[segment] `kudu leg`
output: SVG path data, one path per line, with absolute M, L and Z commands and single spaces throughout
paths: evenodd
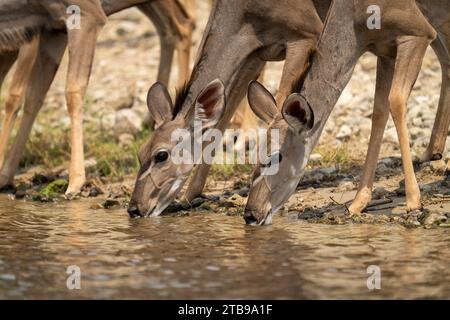
M 20 159 L 37 115 L 43 104 L 45 96 L 53 80 L 63 55 L 66 43 L 66 35 L 62 33 L 49 33 L 42 34 L 39 45 L 36 60 L 32 69 L 29 81 L 30 84 L 27 89 L 25 99 L 23 114 L 17 134 L 7 155 L 3 166 L 0 172 L 0 189 L 6 186 L 13 183 L 14 175 L 19 165 Z
M 291 89 L 294 83 L 305 70 L 313 48 L 315 47 L 316 41 L 308 39 L 294 43 L 288 45 L 285 65 L 276 100 L 281 104 L 286 99 L 287 95 L 291 93 Z M 205 186 L 208 173 L 210 169 L 210 165 L 202 164 L 195 169 L 193 177 L 184 197 L 187 201 L 191 201 L 197 197 L 200 196 Z M 227 114 L 222 122 L 220 123 L 219 128 L 223 132 L 228 125 L 236 109 L 237 105 L 236 105 L 228 109 Z M 260 74 L 262 70 L 262 66 L 259 72 Z
M 106 21 L 106 16 L 103 21 L 98 20 L 93 17 L 87 16 L 81 29 L 77 30 L 70 30 L 68 34 L 69 63 L 66 86 L 66 100 L 71 122 L 71 156 L 69 172 L 69 185 L 66 194 L 66 199 L 72 199 L 79 194 L 86 180 L 84 161 L 83 128 L 83 102 L 88 84 L 93 61 L 97 38 L 100 31 Z
M 17 59 L 17 67 L 14 74 L 9 91 L 9 94 L 5 104 L 5 116 L 2 124 L 0 136 L 0 168 L 2 167 L 8 143 L 16 118 L 21 106 L 26 89 L 28 85 L 33 66 L 38 52 L 39 39 L 35 38 L 33 41 L 22 46 Z
M 450 56 L 449 52 L 450 48 L 450 39 L 445 43 L 441 38 L 437 38 L 433 44 L 434 50 L 440 61 L 442 69 L 442 81 L 439 105 L 429 145 L 420 160 L 423 162 L 434 160 L 440 160 L 443 156 L 448 134 L 448 130 L 450 125 Z
M 179 70 L 178 85 L 183 86 L 189 77 L 189 67 L 190 53 L 192 42 L 192 35 L 194 27 L 194 21 L 181 6 L 178 0 L 162 1 L 157 1 L 139 6 L 139 8 L 154 24 L 160 38 L 160 63 L 158 73 L 158 81 L 168 86 L 175 50 L 177 51 L 179 63 Z
M 184 0 L 184 4 L 187 12 L 189 16 L 192 20 L 196 20 L 197 16 L 196 15 L 196 0 Z
M 176 33 L 173 26 L 169 23 L 170 17 L 169 18 L 170 11 L 165 7 L 168 2 L 156 1 L 139 6 L 139 8 L 153 23 L 158 33 L 160 40 L 160 62 L 158 71 L 157 80 L 167 87 L 169 86 L 170 75 L 177 41 L 176 37 Z
M 181 88 L 187 81 L 189 77 L 190 71 L 190 54 L 192 43 L 193 23 L 191 27 L 183 28 L 184 29 L 177 44 L 176 50 L 177 52 L 178 68 L 179 72 L 178 77 L 178 87 Z
M 18 56 L 18 51 L 13 51 L 15 52 L 4 52 L 0 54 L 0 93 L 4 81 L 8 73 L 16 60 Z M 0 169 L 2 166 L 4 155 L 4 150 L 0 149 Z M 5 105 L 5 118 L 7 118 L 8 114 L 7 108 Z M 3 123 L 1 128 L 3 129 L 5 125 L 5 120 L 4 118 Z M 2 140 L 3 135 L 4 134 L 0 135 L 0 140 Z
M 278 108 L 282 108 L 284 101 L 293 91 L 292 91 L 294 83 L 306 72 L 309 65 L 309 61 L 314 51 L 317 40 L 315 39 L 309 39 L 296 42 L 288 43 L 286 51 L 286 61 L 283 70 L 279 88 L 276 96 L 276 100 Z M 294 89 L 300 89 L 299 87 Z
M 389 97 L 390 109 L 397 131 L 399 139 L 403 165 L 403 169 L 405 177 L 406 199 L 407 211 L 409 212 L 421 209 L 420 195 L 420 191 L 415 174 L 411 154 L 409 136 L 406 119 L 407 101 L 420 71 L 426 50 L 430 43 L 429 39 L 425 38 L 406 38 L 400 39 L 397 51 L 397 56 L 392 86 Z
M 378 62 L 376 88 L 374 107 L 372 118 L 372 126 L 370 140 L 362 177 L 357 194 L 352 204 L 349 208 L 350 215 L 356 214 L 360 214 L 368 205 L 372 198 L 372 189 L 383 136 L 389 116 L 389 96 L 393 75 L 395 65 L 393 59 L 382 58 L 378 58 Z
M 17 59 L 18 51 L 13 51 L 15 52 L 4 52 L 0 54 L 0 90 L 1 88 L 5 78 L 12 66 L 16 60 Z
M 249 136 L 245 134 L 247 130 L 256 130 L 259 124 L 258 119 L 251 109 L 247 100 L 248 99 L 243 99 L 240 105 L 236 111 L 231 124 L 231 128 L 235 127 L 237 129 L 241 130 L 242 134 L 239 135 L 235 143 L 228 140 L 234 138 L 234 134 L 232 137 L 225 135 L 224 138 L 224 145 L 228 145 L 228 143 L 234 143 L 234 150 L 237 152 L 244 150 L 246 147 L 247 143 L 251 143 L 251 141 L 247 140 Z M 258 78 L 258 82 L 264 83 L 265 71 L 264 69 Z

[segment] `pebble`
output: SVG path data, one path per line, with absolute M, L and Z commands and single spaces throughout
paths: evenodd
M 348 126 L 347 125 L 343 125 L 340 129 L 336 137 L 337 139 L 341 140 L 345 140 L 351 137 L 352 133 L 353 133 L 352 129 Z
M 313 163 L 318 163 L 323 160 L 323 156 L 321 154 L 315 153 L 310 156 L 310 161 Z

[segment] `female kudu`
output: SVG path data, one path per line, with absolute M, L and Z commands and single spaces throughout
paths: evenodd
M 0 34 L 0 48 L 1 56 L 0 83 L 17 58 L 18 66 L 13 79 L 9 97 L 6 103 L 6 113 L 0 137 L 0 188 L 11 183 L 33 123 L 60 63 L 61 58 L 67 43 L 69 48 L 69 65 L 66 94 L 68 107 L 72 123 L 72 151 L 69 186 L 66 195 L 71 198 L 78 194 L 85 181 L 82 127 L 82 103 L 90 73 L 97 35 L 106 20 L 106 16 L 130 7 L 136 6 L 154 22 L 161 39 L 161 57 L 158 80 L 164 83 L 168 83 L 174 50 L 178 50 L 180 74 L 179 83 L 184 83 L 189 74 L 189 56 L 194 22 L 178 0 L 124 0 L 80 1 L 44 1 L 31 6 L 24 2 L 18 2 L 14 5 L 6 4 L 0 7 L 0 14 L 9 17 L 0 23 L 2 30 Z M 17 136 L 5 162 L 3 163 L 10 132 L 26 91 L 24 113 Z M 67 17 L 67 8 L 75 4 L 80 8 L 81 20 L 79 29 L 66 29 L 64 23 Z
M 151 139 L 141 149 L 140 156 L 141 166 L 129 208 L 130 215 L 158 215 L 169 205 L 183 185 L 194 167 L 194 163 L 188 164 L 175 164 L 169 156 L 177 145 L 171 136 L 174 130 L 183 128 L 192 133 L 194 120 L 202 121 L 204 129 L 214 126 L 223 131 L 227 126 L 239 102 L 245 96 L 245 88 L 250 80 L 256 79 L 267 61 L 286 59 L 277 99 L 283 101 L 308 58 L 308 53 L 315 45 L 323 26 L 321 18 L 325 17 L 330 1 L 320 0 L 283 0 L 279 1 L 259 0 L 216 0 L 214 4 L 190 81 L 184 91 L 178 96 L 177 101 L 173 104 L 164 86 L 157 84 L 150 89 L 148 97 L 149 110 L 158 126 Z M 188 201 L 199 195 L 203 189 L 210 166 L 206 164 L 200 164 L 185 195 Z M 225 96 L 228 97 L 225 109 Z
M 263 176 L 261 166 L 256 169 L 245 213 L 246 222 L 252 224 L 262 224 L 269 223 L 273 214 L 284 204 L 295 190 L 306 166 L 308 158 L 317 143 L 326 121 L 338 99 L 351 77 L 354 68 L 362 53 L 369 51 L 378 56 L 377 84 L 372 124 L 372 131 L 363 175 L 356 198 L 349 209 L 351 214 L 358 214 L 367 207 L 371 199 L 375 170 L 383 134 L 390 111 L 396 126 L 399 138 L 406 184 L 406 205 L 409 212 L 421 209 L 420 192 L 415 176 L 411 157 L 406 119 L 406 104 L 421 67 L 425 51 L 431 43 L 442 64 L 444 80 L 436 127 L 447 135 L 450 107 L 450 94 L 448 85 L 450 78 L 450 18 L 448 14 L 450 7 L 450 1 L 406 0 L 397 1 L 371 0 L 335 0 L 332 5 L 309 72 L 295 93 L 287 98 L 280 113 L 271 95 L 260 85 L 254 82 L 249 89 L 249 99 L 253 110 L 270 124 L 270 128 L 280 130 L 282 139 L 280 149 L 272 156 L 281 161 L 278 174 L 273 176 Z M 381 15 L 381 28 L 369 28 L 367 21 L 369 15 L 367 9 L 374 5 L 379 8 Z

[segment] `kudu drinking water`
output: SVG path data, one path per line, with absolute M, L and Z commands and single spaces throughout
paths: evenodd
M 290 92 L 290 88 L 307 61 L 309 49 L 314 48 L 323 26 L 321 18 L 325 17 L 330 1 L 292 0 L 271 1 L 267 0 L 216 0 L 214 4 L 190 81 L 173 104 L 164 86 L 157 84 L 150 89 L 148 98 L 149 111 L 157 123 L 158 127 L 149 141 L 141 148 L 140 157 L 141 166 L 129 208 L 130 215 L 158 215 L 169 205 L 183 185 L 194 167 L 194 164 L 175 164 L 171 158 L 171 154 L 177 143 L 170 138 L 175 129 L 183 128 L 192 133 L 194 120 L 202 121 L 204 128 L 215 126 L 223 131 L 227 126 L 240 100 L 244 97 L 249 81 L 257 78 L 266 61 L 286 59 L 277 99 L 281 102 Z M 208 164 L 200 164 L 186 195 L 187 200 L 191 200 L 203 190 L 209 168 Z
M 335 0 L 332 5 L 310 69 L 303 83 L 286 100 L 280 112 L 272 97 L 260 84 L 252 83 L 249 88 L 249 100 L 253 110 L 270 124 L 270 129 L 280 129 L 281 145 L 273 156 L 280 162 L 278 175 L 264 176 L 260 165 L 255 171 L 248 201 L 245 211 L 245 221 L 250 224 L 262 224 L 269 223 L 273 214 L 285 203 L 295 190 L 305 169 L 309 156 L 317 143 L 329 115 L 351 77 L 354 68 L 360 56 L 368 50 L 378 56 L 377 84 L 372 122 L 372 131 L 364 171 L 357 195 L 348 211 L 356 215 L 366 208 L 371 200 L 373 181 L 383 135 L 390 111 L 398 133 L 405 177 L 406 193 L 406 205 L 409 212 L 421 209 L 420 192 L 415 176 L 411 157 L 406 119 L 406 104 L 421 67 L 426 49 L 431 43 L 442 65 L 444 79 L 436 126 L 439 136 L 446 137 L 447 133 L 450 109 L 450 93 L 448 85 L 450 78 L 450 1 L 406 0 L 393 1 L 375 0 L 359 0 L 355 1 Z M 371 11 L 380 14 L 381 27 L 369 28 L 368 19 Z
M 174 50 L 178 49 L 180 75 L 179 82 L 184 84 L 189 72 L 189 56 L 194 22 L 178 0 L 142 0 L 48 1 L 37 2 L 27 1 L 3 1 L 0 6 L 0 84 L 16 59 L 18 59 L 18 68 L 13 79 L 10 96 L 6 103 L 6 114 L 0 138 L 0 163 L 2 163 L 12 126 L 26 90 L 24 113 L 19 130 L 0 172 L 0 188 L 11 183 L 33 123 L 56 72 L 66 46 L 69 48 L 69 67 L 67 76 L 66 97 L 72 124 L 71 144 L 72 150 L 69 185 L 66 195 L 70 198 L 78 194 L 85 181 L 82 126 L 82 105 L 91 69 L 97 35 L 106 21 L 106 16 L 130 7 L 136 6 L 154 22 L 161 39 L 161 59 L 158 78 L 162 83 L 168 83 Z M 80 21 L 80 28 L 66 28 L 69 7 L 74 5 L 79 7 Z

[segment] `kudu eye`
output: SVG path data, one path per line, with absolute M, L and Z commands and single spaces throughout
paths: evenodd
M 166 161 L 169 157 L 169 153 L 166 151 L 159 151 L 154 158 L 156 164 L 157 163 L 161 163 Z

